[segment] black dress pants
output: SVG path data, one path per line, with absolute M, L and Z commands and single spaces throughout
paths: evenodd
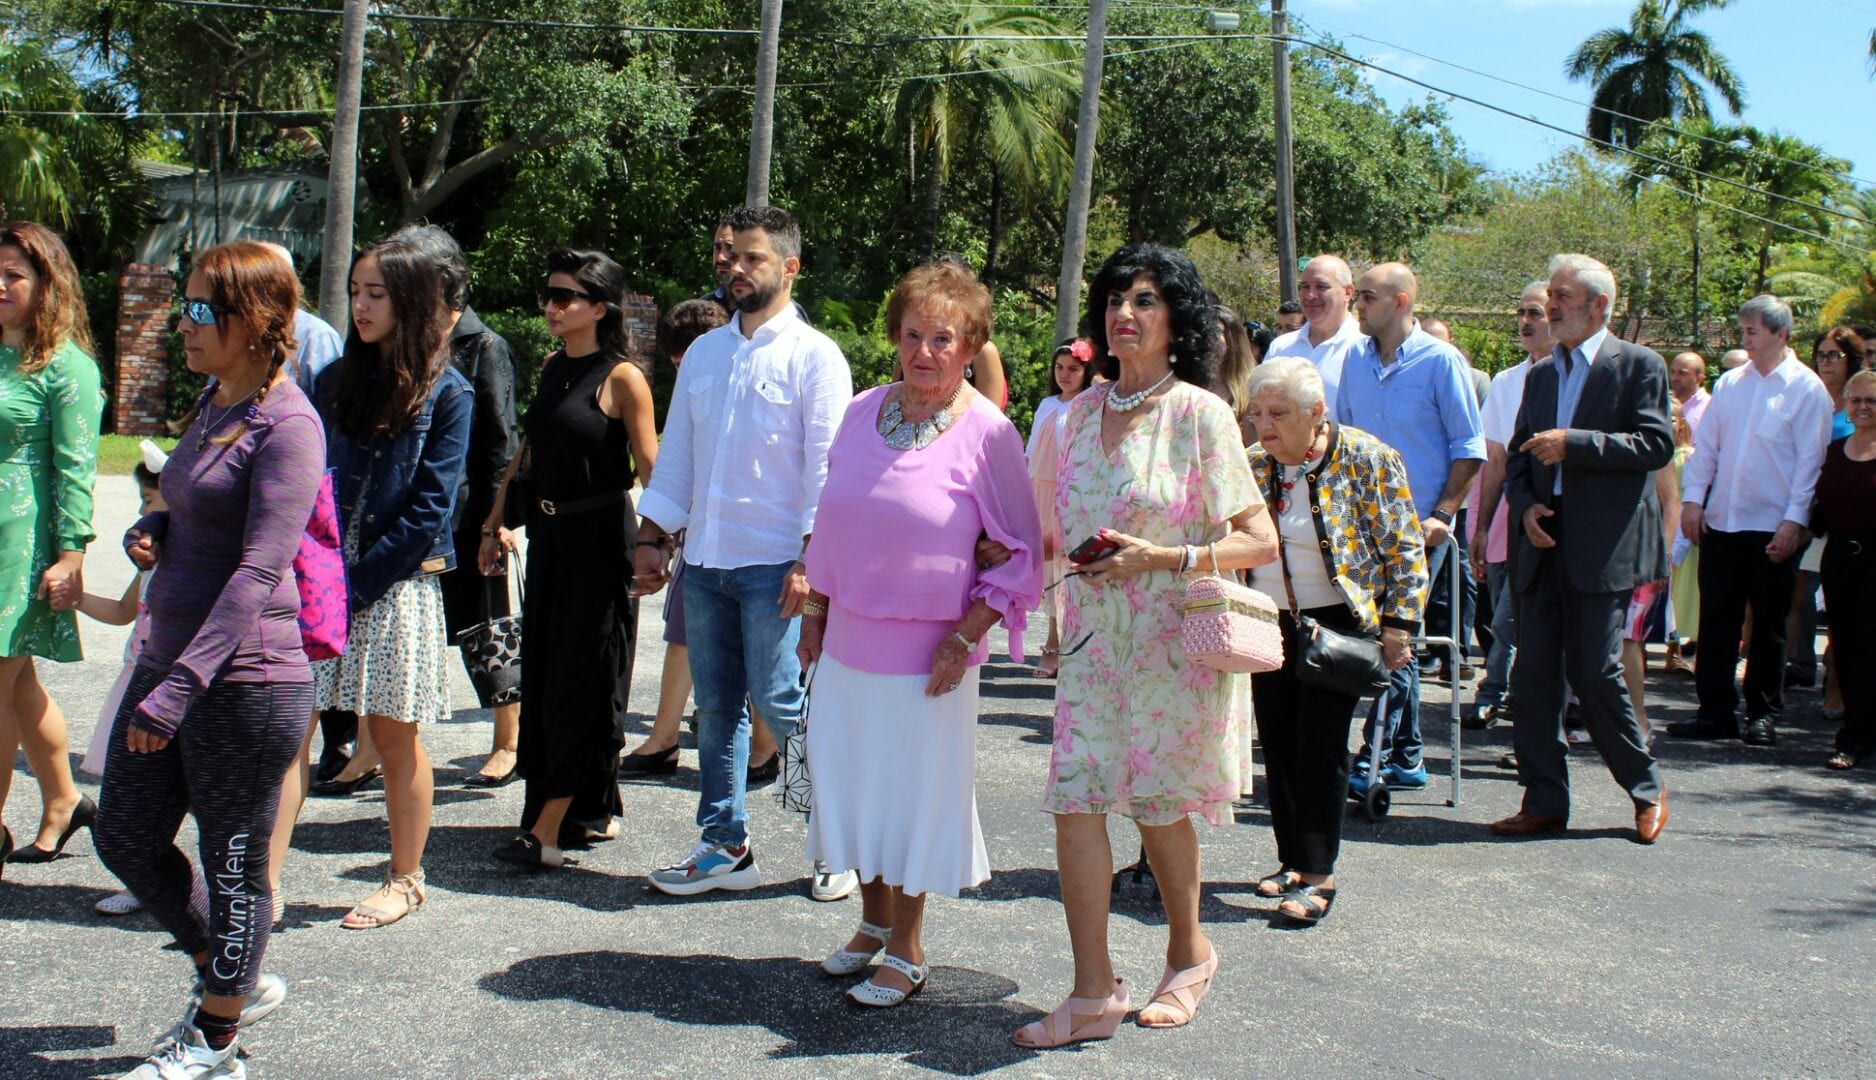
M 1774 534 L 1760 531 L 1734 532 L 1708 531 L 1702 538 L 1698 581 L 1701 603 L 1696 683 L 1699 719 L 1736 727 L 1740 697 L 1734 677 L 1747 606 L 1753 615 L 1744 681 L 1745 719 L 1778 719 L 1781 712 L 1788 618 L 1794 594 L 1798 555 L 1776 563 L 1764 551 Z
M 1286 663 L 1281 669 L 1252 676 L 1257 729 L 1266 764 L 1266 782 L 1279 861 L 1286 868 L 1303 874 L 1333 874 L 1337 857 L 1349 778 L 1348 734 L 1359 698 L 1306 686 L 1295 678 L 1296 622 L 1286 611 L 1279 616 L 1286 644 Z M 1327 628 L 1359 634 L 1359 622 L 1345 606 L 1334 606 L 1305 611 Z

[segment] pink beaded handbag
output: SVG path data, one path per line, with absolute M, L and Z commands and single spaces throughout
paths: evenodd
M 1188 584 L 1183 604 L 1182 644 L 1185 657 L 1192 662 L 1221 671 L 1235 673 L 1264 673 L 1282 667 L 1284 655 L 1276 604 L 1263 593 L 1222 576 L 1197 577 Z M 1212 554 L 1213 575 L 1219 574 L 1214 550 Z

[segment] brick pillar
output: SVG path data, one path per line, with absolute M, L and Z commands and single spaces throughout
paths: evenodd
M 175 285 L 171 271 L 162 265 L 129 263 L 119 281 L 119 303 L 117 325 L 117 372 L 113 410 L 114 429 L 118 434 L 155 435 L 166 434 L 168 363 L 166 340 Z
M 626 294 L 622 308 L 630 340 L 630 359 L 639 366 L 648 380 L 652 378 L 658 358 L 656 353 L 657 327 L 660 312 L 652 297 L 640 294 Z

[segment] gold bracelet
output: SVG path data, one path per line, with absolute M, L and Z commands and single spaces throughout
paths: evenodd
M 804 601 L 803 608 L 804 614 L 815 617 L 823 618 L 827 616 L 828 610 L 827 605 L 810 600 Z

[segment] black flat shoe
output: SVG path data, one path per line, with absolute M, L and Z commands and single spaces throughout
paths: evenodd
M 88 796 L 81 796 L 79 803 L 74 809 L 66 827 L 60 835 L 54 848 L 48 851 L 31 844 L 14 850 L 5 856 L 5 861 L 12 863 L 48 863 L 59 857 L 70 838 L 81 828 L 90 829 L 94 827 L 97 813 L 97 804 Z
M 748 768 L 746 779 L 746 787 L 752 787 L 772 782 L 778 778 L 780 771 L 780 755 L 779 750 L 761 765 L 751 764 Z
M 369 771 L 350 781 L 335 779 L 313 784 L 309 790 L 310 795 L 329 798 L 351 796 L 381 777 L 381 770 L 376 767 Z
M 11 832 L 4 825 L 0 825 L 0 867 L 3 867 L 8 860 L 14 849 L 14 842 Z
M 1775 746 L 1777 742 L 1777 735 L 1774 723 L 1768 716 L 1747 721 L 1741 740 L 1747 745 L 1765 747 Z
M 541 871 L 558 868 L 564 864 L 564 855 L 560 849 L 546 847 L 530 833 L 523 832 L 492 850 L 494 859 L 531 871 Z
M 504 787 L 518 779 L 518 766 L 509 769 L 505 774 L 494 775 L 478 772 L 467 775 L 462 782 L 464 787 L 486 789 L 492 789 Z
M 675 744 L 666 750 L 652 753 L 628 753 L 622 757 L 618 772 L 623 777 L 663 775 L 671 775 L 678 771 L 680 748 Z

